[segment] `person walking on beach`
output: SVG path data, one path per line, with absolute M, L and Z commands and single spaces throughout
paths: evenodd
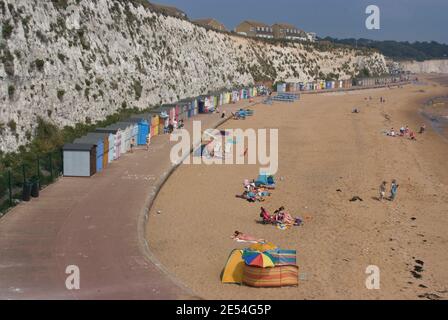
M 390 201 L 394 201 L 396 197 L 398 188 L 400 186 L 396 183 L 398 182 L 394 179 L 393 181 L 392 179 L 391 190 Z
M 133 153 L 133 149 L 135 145 L 135 137 L 132 137 L 131 142 L 130 148 L 130 152 Z
M 150 143 L 150 139 L 151 137 L 149 133 L 146 138 L 146 147 L 147 151 L 149 151 Z
M 423 134 L 424 133 L 426 129 L 426 125 L 424 123 L 420 128 L 419 134 Z
M 386 181 L 383 181 L 379 188 L 379 200 L 382 201 L 385 197 L 386 193 L 386 189 L 387 183 Z

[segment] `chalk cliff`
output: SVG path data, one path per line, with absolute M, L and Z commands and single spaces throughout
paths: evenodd
M 429 60 L 418 62 L 420 61 L 406 61 L 400 63 L 401 67 L 404 71 L 409 71 L 413 73 L 434 73 L 443 74 L 448 73 L 448 59 L 444 60 Z
M 100 120 L 122 108 L 146 108 L 150 106 L 195 96 L 223 88 L 241 85 L 248 85 L 260 80 L 281 80 L 292 78 L 303 80 L 329 77 L 350 78 L 366 68 L 372 74 L 384 73 L 388 70 L 383 56 L 376 52 L 324 44 L 278 43 L 249 39 L 239 36 L 207 30 L 184 20 L 153 12 L 144 0 L 0 0 L 1 41 L 0 46 L 0 151 L 12 151 L 25 144 L 32 138 L 38 116 L 61 126 L 72 125 L 76 123 Z

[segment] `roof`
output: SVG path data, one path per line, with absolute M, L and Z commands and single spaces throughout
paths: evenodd
M 247 23 L 255 27 L 268 27 L 270 28 L 271 26 L 265 23 L 256 21 L 248 20 L 246 20 L 241 23 Z
M 104 138 L 104 137 L 108 138 L 111 133 L 107 132 L 90 132 L 86 134 L 85 137 L 99 137 Z
M 95 131 L 98 132 L 112 133 L 115 134 L 121 129 L 118 128 L 96 128 Z
M 75 138 L 74 144 L 89 144 L 98 145 L 100 141 L 102 143 L 104 143 L 100 140 L 103 140 L 99 137 L 87 136 L 83 136 L 83 137 L 76 139 Z
M 120 123 L 115 123 L 110 125 L 105 129 L 127 129 L 131 124 L 132 126 L 132 124 L 128 122 L 129 123 L 122 123 L 118 122 Z
M 65 144 L 62 149 L 65 151 L 89 151 L 89 152 L 96 146 L 93 144 L 84 144 L 78 143 L 80 144 L 74 143 L 70 144 Z
M 291 29 L 295 29 L 299 30 L 300 29 L 295 26 L 295 25 L 288 23 L 276 23 L 273 25 L 276 25 L 280 27 L 281 28 Z

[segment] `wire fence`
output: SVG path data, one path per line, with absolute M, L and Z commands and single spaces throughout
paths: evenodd
M 0 216 L 4 215 L 8 210 L 23 201 L 29 201 L 33 197 L 38 197 L 41 189 L 53 182 L 62 175 L 63 169 L 63 164 L 62 151 L 58 150 L 48 154 L 36 156 L 32 159 L 25 161 L 18 165 L 7 168 L 0 173 Z

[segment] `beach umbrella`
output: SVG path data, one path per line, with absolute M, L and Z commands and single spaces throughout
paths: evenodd
M 270 254 L 257 251 L 244 250 L 243 255 L 243 259 L 246 265 L 259 267 L 264 268 L 274 267 L 275 265 L 273 261 L 273 257 Z
M 267 243 L 257 243 L 250 246 L 249 247 L 250 250 L 255 251 L 263 252 L 276 249 L 278 248 L 276 245 L 270 242 L 265 242 Z

